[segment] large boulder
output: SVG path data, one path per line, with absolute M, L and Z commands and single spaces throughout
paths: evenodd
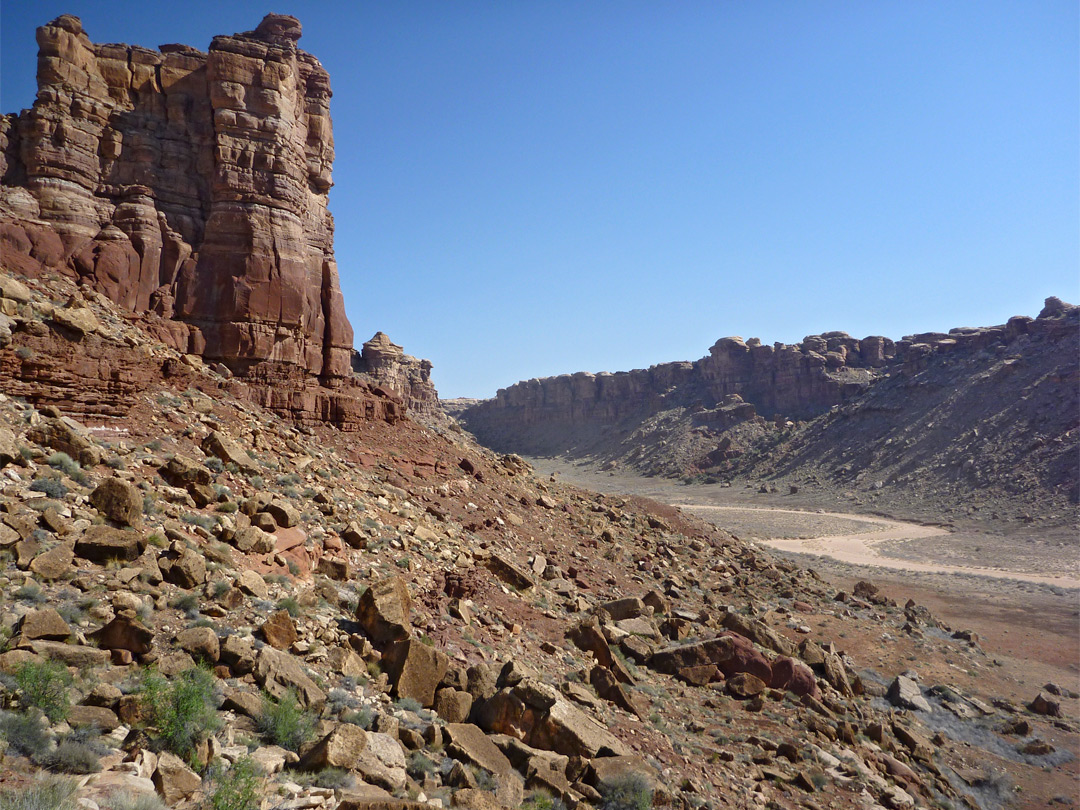
M 342 723 L 336 727 L 304 755 L 300 763 L 303 768 L 316 771 L 329 767 L 350 770 L 355 769 L 360 758 L 367 745 L 368 735 L 361 727 L 348 723 Z
M 477 723 L 488 732 L 513 736 L 534 747 L 570 756 L 595 757 L 603 752 L 607 755 L 629 755 L 630 751 L 600 723 L 577 708 L 551 687 L 531 679 L 525 679 L 515 687 L 502 689 L 482 704 L 478 714 Z
M 400 744 L 395 738 L 383 733 L 368 733 L 366 746 L 360 754 L 354 768 L 368 784 L 372 784 L 392 792 L 400 791 L 406 785 L 407 779 L 405 754 Z
M 260 650 L 256 659 L 254 673 L 256 681 L 268 694 L 277 699 L 284 697 L 290 689 L 294 691 L 301 706 L 318 710 L 324 705 L 326 698 L 325 694 L 303 670 L 297 660 L 290 654 L 267 646 Z
M 158 561 L 158 565 L 164 580 L 185 589 L 194 588 L 205 583 L 207 579 L 207 567 L 203 555 L 188 547 L 180 544 L 175 544 L 173 549 L 161 555 Z
M 393 695 L 400 698 L 411 698 L 417 700 L 423 707 L 430 707 L 434 704 L 435 692 L 447 670 L 449 665 L 449 659 L 447 655 L 414 639 L 409 639 L 391 643 L 383 652 L 381 663 L 383 671 L 388 675 Z
M 357 619 L 367 636 L 379 647 L 392 642 L 408 638 L 411 632 L 410 614 L 411 608 L 411 599 L 407 584 L 400 577 L 392 577 L 374 583 L 360 596 L 356 612 Z
M 139 557 L 146 545 L 146 539 L 140 532 L 119 529 L 104 525 L 94 525 L 87 528 L 83 534 L 76 540 L 74 548 L 75 555 L 95 563 L 104 564 L 113 560 L 124 561 L 132 561 Z
M 190 797 L 202 787 L 202 779 L 193 771 L 177 756 L 169 752 L 164 752 L 159 755 L 157 765 L 152 778 L 154 784 L 157 791 L 161 796 L 166 805 L 173 806 Z
M 141 524 L 143 509 L 143 493 L 132 484 L 115 477 L 110 477 L 101 482 L 90 494 L 90 503 L 109 520 L 122 526 L 137 526 Z
M 23 639 L 28 640 L 42 639 L 60 641 L 66 640 L 71 634 L 71 629 L 57 611 L 51 607 L 37 610 L 31 610 L 21 618 L 16 626 L 16 630 Z
M 130 613 L 122 612 L 104 626 L 90 635 L 102 650 L 126 650 L 135 655 L 143 655 L 151 651 L 153 644 L 153 632 Z
M 260 628 L 261 633 L 267 644 L 279 650 L 289 649 L 299 638 L 296 627 L 289 614 L 286 610 L 279 610 L 272 614 Z
M 813 671 L 805 664 L 800 661 L 783 656 L 779 656 L 771 663 L 772 677 L 768 685 L 772 688 L 786 690 L 798 696 L 809 695 L 815 698 L 819 698 L 820 694 Z

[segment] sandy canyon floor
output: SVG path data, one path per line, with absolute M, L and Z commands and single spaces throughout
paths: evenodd
M 1029 701 L 1043 685 L 1053 682 L 1073 690 L 1080 688 L 1080 553 L 1075 532 L 1067 528 L 1023 530 L 1013 526 L 968 523 L 961 527 L 903 521 L 877 515 L 829 510 L 823 494 L 786 495 L 759 493 L 756 486 L 710 486 L 596 470 L 588 466 L 549 458 L 531 458 L 537 472 L 596 491 L 649 497 L 693 512 L 736 534 L 817 571 L 839 590 L 850 591 L 856 581 L 868 579 L 901 605 L 911 598 L 953 628 L 975 632 L 991 663 L 977 671 L 964 671 L 954 663 L 920 660 L 918 645 L 903 639 L 870 636 L 844 639 L 865 664 L 889 673 L 914 668 L 925 678 L 964 682 L 988 697 L 995 695 L 1017 703 Z M 1069 734 L 1062 747 L 1080 756 L 1080 743 Z M 1031 794 L 1022 806 L 1041 806 Z M 1077 780 L 1077 769 L 1069 766 L 1070 779 Z M 1068 795 L 1077 796 L 1075 780 Z

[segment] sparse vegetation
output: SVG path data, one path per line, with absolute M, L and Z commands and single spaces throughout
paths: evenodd
M 215 762 L 208 775 L 208 806 L 214 810 L 257 810 L 259 806 L 259 787 L 261 772 L 257 764 L 251 758 L 243 757 L 226 769 L 220 761 Z
M 142 700 L 152 726 L 156 728 L 158 737 L 164 747 L 193 764 L 198 765 L 195 755 L 197 745 L 222 726 L 217 713 L 213 674 L 205 668 L 197 667 L 181 673 L 170 680 L 152 669 L 144 675 L 141 685 Z
M 609 783 L 600 790 L 601 794 L 600 810 L 648 810 L 652 806 L 653 790 L 645 777 L 636 773 L 630 773 Z
M 369 731 L 374 721 L 374 711 L 369 707 L 365 706 L 357 711 L 345 713 L 341 718 L 342 722 L 350 723 Z
M 31 582 L 16 589 L 14 596 L 16 600 L 30 603 L 39 604 L 46 601 L 47 597 L 39 585 L 35 582 Z
M 48 775 L 39 776 L 28 785 L 21 785 L 0 791 L 0 810 L 77 810 L 76 798 L 77 783 L 72 779 Z
M 50 743 L 50 737 L 43 726 L 41 713 L 34 711 L 25 711 L 23 712 L 0 712 L 0 739 L 3 739 L 11 750 L 20 755 L 36 760 L 47 753 Z
M 295 618 L 299 617 L 301 613 L 301 608 L 298 602 L 294 597 L 289 596 L 281 598 L 277 603 L 275 607 L 279 610 L 284 610 L 288 613 L 290 617 Z
M 59 500 L 64 498 L 68 492 L 67 486 L 57 477 L 51 477 L 56 474 L 52 474 L 49 476 L 45 476 L 35 479 L 30 486 L 30 490 L 41 493 L 50 498 Z
M 66 667 L 61 662 L 48 660 L 40 661 L 31 660 L 22 664 L 15 672 L 15 681 L 26 705 L 39 709 L 49 720 L 56 722 L 65 718 L 70 708 L 70 698 L 67 692 L 73 681 Z
M 290 690 L 278 701 L 264 694 L 261 714 L 257 720 L 257 728 L 267 741 L 292 751 L 296 751 L 313 736 L 317 720 L 315 716 L 301 707 L 294 691 Z

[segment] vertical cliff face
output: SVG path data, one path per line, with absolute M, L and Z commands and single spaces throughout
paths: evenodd
M 38 29 L 38 95 L 32 109 L 3 117 L 0 229 L 6 268 L 32 276 L 54 270 L 77 278 L 135 314 L 160 316 L 154 330 L 177 348 L 226 365 L 239 375 L 269 381 L 314 375 L 327 382 L 349 374 L 353 332 L 345 316 L 333 251 L 333 221 L 326 205 L 334 153 L 329 112 L 330 80 L 317 59 L 297 48 L 302 26 L 293 16 L 268 15 L 254 31 L 214 38 L 207 54 L 179 44 L 151 50 L 135 46 L 92 44 L 77 18 L 65 15 Z
M 499 450 L 539 454 L 567 454 L 631 462 L 644 472 L 674 474 L 711 467 L 735 454 L 730 437 L 718 438 L 725 430 L 739 424 L 807 420 L 857 399 L 889 375 L 916 375 L 935 357 L 975 354 L 1003 346 L 1030 331 L 1039 332 L 1057 322 L 1040 318 L 1017 317 L 998 327 L 953 329 L 948 333 L 922 333 L 896 341 L 875 335 L 858 340 L 840 331 L 811 336 L 796 344 L 762 344 L 760 340 L 725 337 L 713 344 L 708 355 L 694 362 L 669 363 L 627 372 L 593 374 L 579 373 L 520 382 L 462 411 L 458 417 L 479 440 Z

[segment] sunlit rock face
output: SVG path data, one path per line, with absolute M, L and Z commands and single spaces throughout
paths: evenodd
M 333 251 L 333 220 L 326 206 L 334 152 L 329 106 L 330 78 L 316 58 L 297 48 L 301 23 L 288 15 L 268 15 L 254 31 L 215 37 L 206 53 L 184 45 L 163 45 L 158 49 L 91 42 L 77 17 L 65 15 L 38 29 L 38 95 L 31 109 L 3 117 L 0 212 L 5 265 L 28 276 L 51 270 L 74 276 L 135 314 L 155 314 L 165 321 L 157 331 L 178 348 L 223 363 L 239 375 L 268 378 L 296 375 L 289 367 L 326 379 L 348 375 L 353 333 L 344 312 Z

